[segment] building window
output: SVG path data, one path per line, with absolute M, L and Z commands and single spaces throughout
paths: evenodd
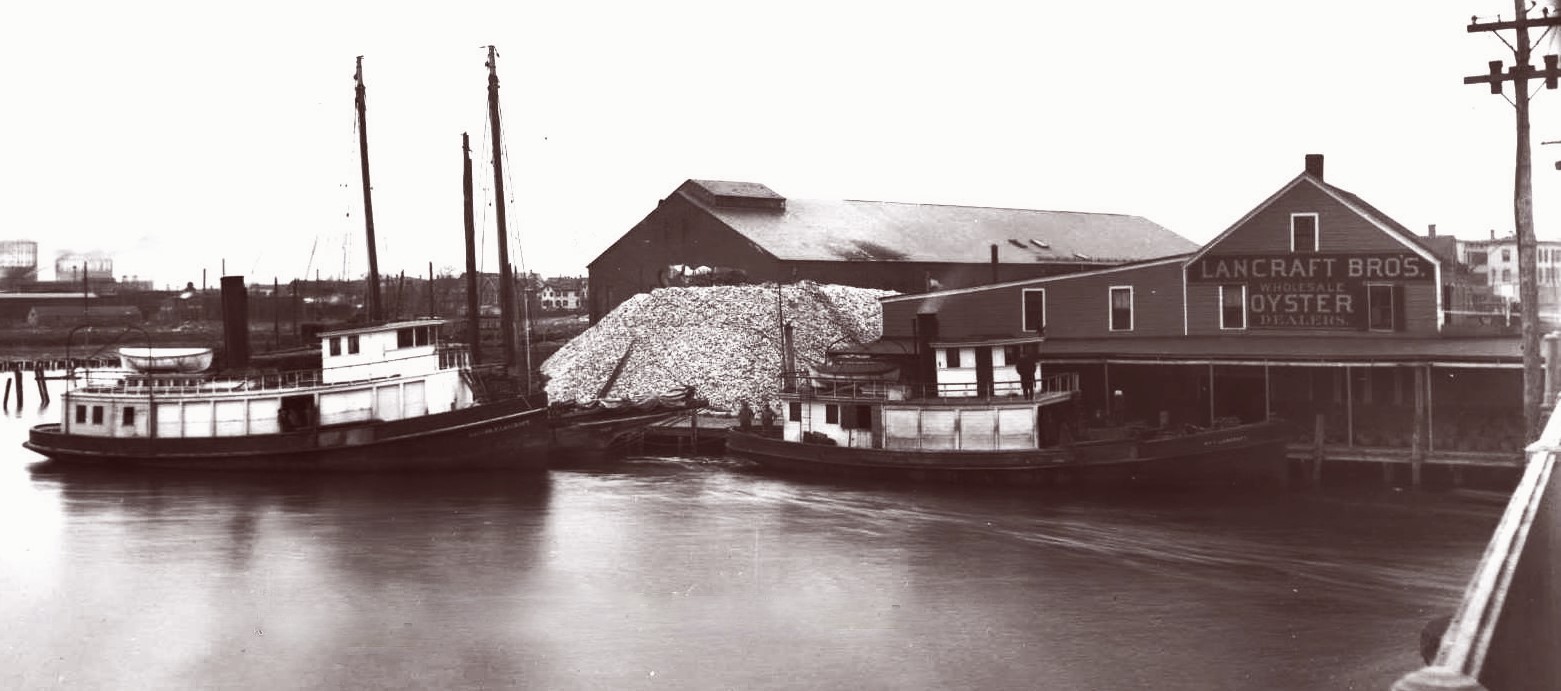
M 1131 331 L 1134 327 L 1134 296 L 1132 287 L 1110 287 L 1109 292 L 1109 301 L 1110 305 L 1109 318 L 1109 331 Z
M 87 409 L 85 405 L 77 405 L 75 408 L 75 423 L 85 423 L 87 418 Z
M 97 425 L 103 424 L 104 420 L 104 407 L 100 405 L 92 407 L 92 424 Z
M 329 354 L 332 356 L 337 356 L 341 355 L 341 337 L 333 337 L 329 339 Z
M 350 354 L 356 354 L 360 352 L 360 345 L 359 336 L 355 334 L 347 336 L 347 352 Z
M 1508 248 L 1503 248 L 1501 254 L 1501 261 L 1506 263 L 1511 261 L 1511 250 Z
M 1403 292 L 1401 287 L 1393 284 L 1367 284 L 1367 297 L 1368 329 L 1372 331 L 1395 331 L 1402 330 L 1404 321 Z
M 960 348 L 946 348 L 946 368 L 957 368 L 961 366 L 960 355 Z
M 1043 332 L 1046 324 L 1045 289 L 1024 289 L 1022 293 L 1022 330 L 1026 332 Z
M 122 425 L 127 426 L 135 425 L 135 407 L 127 407 L 122 410 Z
M 825 407 L 825 420 L 826 424 L 839 424 L 839 406 L 835 404 L 827 404 Z
M 1502 269 L 1501 280 L 1504 283 L 1508 283 L 1512 282 L 1510 269 Z
M 794 422 L 800 422 L 802 418 L 802 406 L 800 402 L 795 401 L 791 402 L 788 402 L 788 420 Z
M 1221 329 L 1236 330 L 1246 329 L 1246 304 L 1247 286 L 1242 284 L 1220 286 L 1220 301 Z
M 397 348 L 405 348 L 412 347 L 414 343 L 413 328 L 403 328 L 397 330 Z
M 1291 229 L 1292 251 L 1299 253 L 1310 253 L 1319 251 L 1318 232 L 1318 215 L 1314 213 L 1296 213 L 1291 215 Z

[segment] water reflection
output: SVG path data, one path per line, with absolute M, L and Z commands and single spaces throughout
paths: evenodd
M 863 686 L 875 688 L 1386 688 L 1401 672 L 1418 666 L 1415 639 L 1424 621 L 1452 607 L 1501 507 L 1459 495 L 1366 489 L 1231 495 L 1203 490 L 1126 492 L 929 486 L 769 476 L 727 459 L 650 457 L 546 474 L 315 475 L 67 469 L 14 456 L 0 473 L 0 520 L 14 527 L 0 546 L 0 640 L 0 685 L 7 687 L 279 687 L 800 688 Z

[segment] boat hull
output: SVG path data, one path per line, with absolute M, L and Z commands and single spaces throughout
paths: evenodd
M 220 469 L 272 469 L 342 471 L 467 468 L 544 469 L 552 443 L 547 411 L 518 399 L 395 421 L 375 421 L 276 434 L 224 437 L 152 438 L 101 437 L 63 434 L 60 424 L 35 425 L 23 446 L 58 463 L 102 465 Z
M 1285 452 L 1289 427 L 1281 422 L 1267 422 L 1157 439 L 1082 443 L 1048 448 L 1006 451 L 907 451 L 834 446 L 784 440 L 736 430 L 729 431 L 726 444 L 730 453 L 775 470 L 939 482 L 970 482 L 999 484 L 1070 483 L 1239 485 L 1283 483 L 1287 474 Z

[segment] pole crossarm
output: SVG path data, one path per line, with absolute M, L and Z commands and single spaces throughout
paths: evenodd
M 1501 93 L 1501 85 L 1507 82 L 1525 82 L 1532 79 L 1544 79 L 1547 88 L 1556 88 L 1561 78 L 1561 65 L 1558 65 L 1558 55 L 1543 55 L 1544 67 L 1535 67 L 1531 65 L 1512 65 L 1503 70 L 1501 61 L 1493 61 L 1489 63 L 1490 70 L 1487 74 L 1463 77 L 1463 84 L 1490 84 L 1492 93 Z
M 1470 33 L 1516 29 L 1524 29 L 1528 27 L 1542 27 L 1561 26 L 1561 14 L 1543 16 L 1536 18 L 1526 17 L 1513 20 L 1499 20 L 1492 22 L 1481 23 L 1476 21 L 1471 21 L 1466 30 Z

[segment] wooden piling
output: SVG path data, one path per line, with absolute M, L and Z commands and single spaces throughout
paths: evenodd
M 1315 417 L 1314 428 L 1313 451 L 1310 483 L 1315 485 L 1320 483 L 1324 453 L 1325 427 L 1325 415 L 1319 412 Z
M 21 368 L 19 366 L 12 370 L 13 378 L 15 384 L 16 394 L 16 403 L 19 410 L 24 404 L 24 394 L 22 386 L 23 385 Z
M 10 402 L 11 388 L 12 384 L 10 380 L 6 380 L 5 385 L 4 398 L 0 400 L 3 400 L 3 408 L 8 410 L 10 406 Z

